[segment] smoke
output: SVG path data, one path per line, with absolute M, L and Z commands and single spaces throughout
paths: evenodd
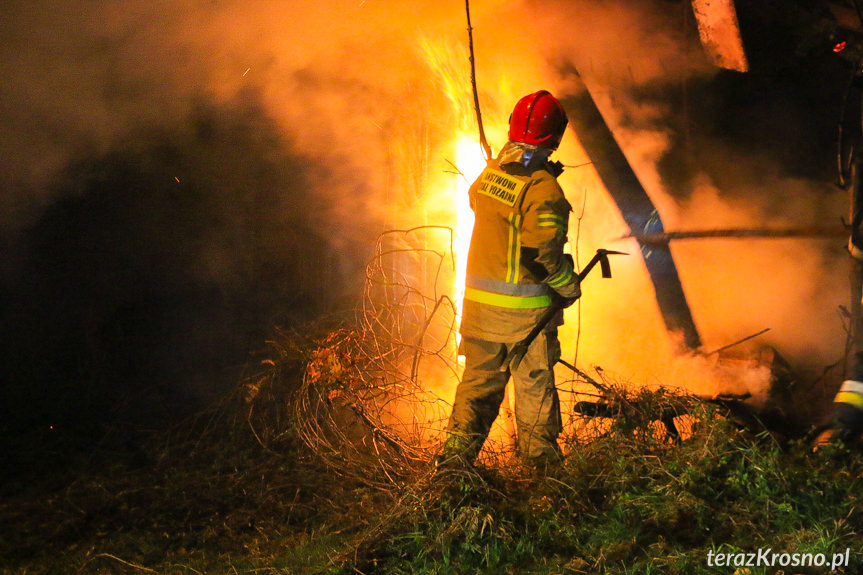
M 538 41 L 556 67 L 558 91 L 563 95 L 584 81 L 669 230 L 686 230 L 759 227 L 839 227 L 847 209 L 845 193 L 832 186 L 835 127 L 848 71 L 842 62 L 824 53 L 788 63 L 797 46 L 787 46 L 782 59 L 770 60 L 776 49 L 757 37 L 748 45 L 757 69 L 746 75 L 716 70 L 701 49 L 688 3 L 647 2 L 569 3 L 546 2 Z M 770 328 L 756 343 L 773 346 L 809 379 L 842 358 L 846 336 L 837 308 L 847 303 L 847 256 L 842 239 L 698 240 L 670 244 L 705 352 Z M 612 369 L 628 380 L 676 385 L 704 393 L 749 391 L 762 396 L 771 375 L 758 368 L 749 374 L 735 374 L 736 384 L 711 360 L 676 355 L 677 343 L 665 334 L 634 242 L 614 242 L 629 231 L 604 193 L 595 173 L 587 166 L 562 176 L 579 218 L 580 252 L 585 259 L 597 247 L 624 249 L 635 255 L 613 260 L 614 281 L 587 280 L 578 317 L 570 311 L 565 352 L 574 353 L 577 338 L 579 361 Z M 589 159 L 578 146 L 559 151 L 565 164 L 578 165 Z M 753 21 L 742 21 L 747 31 L 756 31 Z
M 2 88 L 0 228 L 5 246 L 3 290 L 3 377 L 11 424 L 23 418 L 56 426 L 87 425 L 95 412 L 107 420 L 165 418 L 234 384 L 250 352 L 259 348 L 270 325 L 315 317 L 355 299 L 365 257 L 381 225 L 387 153 L 377 133 L 385 123 L 386 84 L 371 81 L 385 65 L 370 66 L 370 54 L 351 59 L 354 47 L 369 50 L 358 34 L 332 18 L 334 7 L 298 20 L 287 6 L 275 14 L 266 4 L 185 2 L 172 4 L 97 2 L 82 6 L 59 2 L 13 3 L 2 25 L 5 41 L 0 57 L 8 73 Z M 343 72 L 345 63 L 367 75 L 362 82 Z
M 46 379 L 43 391 L 58 382 L 101 380 L 92 395 L 122 383 L 124 369 L 193 395 L 207 395 L 237 374 L 214 374 L 202 366 L 218 361 L 201 351 L 218 349 L 236 367 L 269 323 L 300 315 L 314 317 L 355 296 L 376 236 L 385 229 L 454 222 L 439 191 L 459 177 L 450 173 L 455 134 L 474 134 L 463 5 L 428 1 L 328 0 L 312 3 L 182 0 L 178 2 L 15 0 L 4 5 L 0 63 L 0 245 L 3 249 L 5 342 L 18 341 L 4 360 L 11 383 Z M 503 144 L 507 117 L 516 98 L 543 87 L 563 97 L 574 90 L 577 69 L 670 229 L 779 224 L 799 226 L 836 220 L 843 212 L 842 198 L 824 185 L 838 74 L 819 74 L 827 87 L 805 89 L 806 74 L 781 81 L 717 72 L 702 52 L 687 2 L 493 1 L 472 3 L 479 85 L 486 128 L 495 151 Z M 840 352 L 842 333 L 833 310 L 845 298 L 840 247 L 823 243 L 770 240 L 673 244 L 690 305 L 707 347 L 716 347 L 770 326 L 770 341 L 792 356 L 824 362 Z M 665 373 L 675 350 L 665 331 L 635 245 L 613 242 L 628 231 L 590 166 L 569 169 L 561 180 L 577 213 L 585 206 L 577 246 L 583 262 L 596 247 L 625 248 L 634 255 L 616 262 L 613 281 L 586 283 L 581 315 L 580 360 L 646 379 Z M 590 160 L 570 133 L 556 157 L 572 167 Z M 76 341 L 51 370 L 39 361 Z M 571 353 L 576 335 L 570 330 L 565 348 Z

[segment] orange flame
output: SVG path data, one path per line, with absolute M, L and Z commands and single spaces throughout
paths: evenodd
M 479 175 L 486 165 L 479 144 L 469 136 L 461 135 L 458 139 L 456 145 L 456 166 L 460 173 L 454 194 L 454 201 L 456 216 L 455 239 L 455 251 L 457 271 L 454 289 L 454 298 L 457 304 L 457 317 L 460 324 L 465 285 L 467 258 L 474 221 L 474 215 L 469 203 L 468 190 L 470 185 Z

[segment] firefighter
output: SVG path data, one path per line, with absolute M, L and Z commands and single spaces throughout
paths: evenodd
M 562 311 L 533 342 L 516 370 L 502 369 L 507 352 L 528 334 L 556 298 L 567 308 L 581 295 L 579 279 L 570 256 L 564 254 L 571 207 L 557 181 L 563 166 L 548 159 L 558 147 L 568 122 L 560 101 L 543 89 L 520 99 L 510 115 L 508 141 L 468 190 L 475 221 L 467 263 L 460 350 L 465 357 L 465 371 L 457 389 L 444 447 L 436 462 L 471 465 L 479 453 L 501 406 L 507 381 L 513 377 L 519 455 L 529 463 L 540 465 L 560 458 L 557 438 L 561 430 L 561 416 L 553 369 L 561 353 L 556 329 L 564 322 Z
M 863 158 L 855 157 L 850 175 L 851 179 L 850 197 L 851 235 L 849 243 L 849 251 L 851 258 L 851 327 L 850 354 L 846 368 L 846 377 L 834 399 L 832 411 L 827 430 L 820 435 L 816 441 L 816 448 L 828 442 L 845 443 L 858 439 L 863 429 Z
M 851 345 L 848 369 L 845 380 L 834 398 L 831 416 L 826 430 L 820 434 L 815 444 L 816 448 L 827 443 L 848 443 L 858 440 L 863 429 L 863 315 L 860 301 L 863 296 L 863 252 L 860 252 L 859 259 L 855 258 L 852 264 L 852 289 L 854 293 L 852 304 Z

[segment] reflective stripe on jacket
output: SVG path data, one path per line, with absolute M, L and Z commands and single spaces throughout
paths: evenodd
M 863 410 L 863 382 L 860 382 L 852 380 L 845 380 L 834 399 L 834 403 L 846 404 L 859 410 Z

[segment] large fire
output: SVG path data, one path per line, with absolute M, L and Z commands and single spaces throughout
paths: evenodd
M 480 146 L 477 141 L 469 136 L 461 135 L 456 143 L 456 164 L 459 174 L 454 191 L 453 204 L 455 208 L 456 224 L 454 235 L 457 273 L 454 289 L 454 297 L 458 310 L 457 317 L 460 322 L 465 283 L 467 258 L 474 221 L 474 215 L 469 203 L 468 190 L 470 185 L 479 175 L 485 167 L 485 163 Z
M 570 219 L 570 251 L 582 266 L 597 248 L 620 249 L 633 255 L 613 260 L 613 280 L 605 281 L 595 272 L 584 282 L 582 299 L 566 313 L 566 324 L 560 331 L 563 359 L 587 372 L 627 385 L 677 387 L 707 395 L 721 391 L 757 391 L 765 385 L 765 375 L 759 372 L 729 381 L 717 366 L 713 355 L 680 355 L 673 334 L 668 333 L 658 309 L 653 287 L 635 240 L 619 241 L 630 231 L 571 127 L 554 157 L 571 167 L 558 179 L 575 211 Z M 468 254 L 474 215 L 469 205 L 468 189 L 486 164 L 479 141 L 466 50 L 458 42 L 425 40 L 422 45 L 424 60 L 440 91 L 433 95 L 442 106 L 426 108 L 423 163 L 440 167 L 422 173 L 423 223 L 450 227 L 453 233 L 440 244 L 424 246 L 436 252 L 451 252 L 454 266 L 453 277 L 444 277 L 443 288 L 453 300 L 455 322 L 442 321 L 441 331 L 448 331 L 447 359 L 438 363 L 424 359 L 416 381 L 448 407 L 453 398 L 461 367 L 457 357 L 457 327 L 461 314 Z M 479 81 L 484 124 L 492 147 L 498 150 L 504 142 L 507 114 L 519 96 L 543 87 L 564 96 L 569 87 L 528 68 L 519 68 L 520 62 L 508 62 L 508 70 L 499 72 L 493 81 Z M 650 134 L 627 133 L 626 149 L 637 148 L 633 161 L 641 167 L 640 173 L 658 208 L 673 227 L 691 216 L 664 195 L 662 185 L 650 169 L 662 143 Z M 699 296 L 721 302 L 725 284 L 719 285 L 713 275 L 701 273 L 703 252 L 694 260 L 687 260 L 690 252 L 675 245 L 675 258 L 680 258 L 684 288 L 696 303 Z M 565 368 L 557 369 L 558 386 L 562 391 L 564 422 L 572 419 L 572 405 L 585 390 Z M 703 333 L 707 348 L 717 348 L 736 337 L 741 326 L 731 326 L 730 335 L 715 329 Z M 511 406 L 505 401 L 503 416 L 491 438 L 509 443 L 512 433 Z M 696 322 L 706 324 L 712 308 L 702 303 L 693 310 Z M 438 277 L 425 275 L 427 283 L 419 289 L 438 294 Z M 507 75 L 518 69 L 517 84 Z M 424 418 L 414 413 L 415 422 Z M 721 257 L 733 257 L 728 250 Z

